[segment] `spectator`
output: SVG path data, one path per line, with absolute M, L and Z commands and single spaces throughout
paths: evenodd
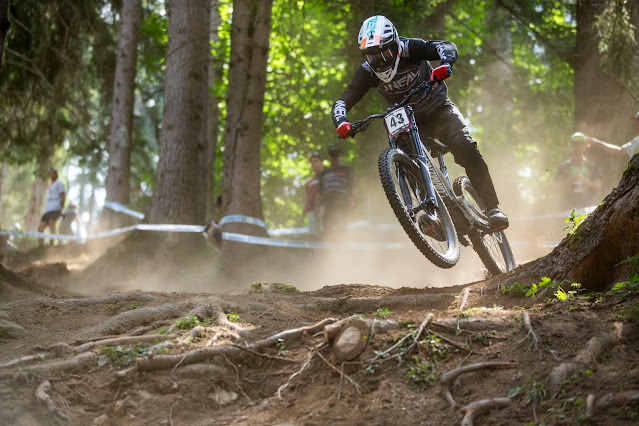
M 636 136 L 630 141 L 621 146 L 608 143 L 592 137 L 586 136 L 588 144 L 588 149 L 586 155 L 598 165 L 602 171 L 602 185 L 605 192 L 609 192 L 618 184 L 621 177 L 621 173 L 626 166 L 628 161 L 636 154 L 639 153 L 639 111 L 637 114 L 629 118 L 633 121 L 633 130 Z
M 588 142 L 590 143 L 589 147 L 594 150 L 601 152 L 605 152 L 609 155 L 622 158 L 625 162 L 626 161 L 633 157 L 635 154 L 639 153 L 639 111 L 637 114 L 629 118 L 633 121 L 633 129 L 636 136 L 630 141 L 619 147 L 619 146 L 604 142 L 595 138 L 586 137 Z
M 65 187 L 58 179 L 58 171 L 53 167 L 49 171 L 49 176 L 52 182 L 47 191 L 47 196 L 45 204 L 44 214 L 38 227 L 38 232 L 43 232 L 48 227 L 51 234 L 56 234 L 56 221 L 61 215 L 65 200 Z M 44 242 L 43 238 L 39 238 L 39 247 L 43 246 Z M 54 239 L 50 237 L 50 244 L 54 246 Z
M 341 148 L 335 144 L 329 148 L 330 168 L 324 169 L 319 178 L 319 182 L 320 202 L 323 210 L 322 217 L 323 232 L 326 234 L 336 234 L 344 230 L 349 210 L 354 206 L 354 172 L 352 166 L 346 166 L 341 164 Z
M 568 160 L 560 164 L 555 176 L 555 181 L 559 188 L 559 194 L 561 197 L 562 208 L 570 209 L 590 206 L 599 202 L 601 197 L 601 174 L 599 168 L 593 163 L 586 158 L 585 153 L 587 146 L 587 138 L 582 132 L 576 132 L 571 137 L 571 154 Z
M 303 225 L 305 217 L 308 216 L 308 229 L 310 234 L 318 234 L 321 230 L 321 221 L 319 192 L 320 176 L 324 169 L 324 166 L 321 158 L 318 152 L 314 152 L 308 156 L 308 160 L 315 175 L 305 183 L 306 201 L 299 221 L 300 225 Z
M 68 207 L 68 209 L 62 212 L 59 230 L 60 235 L 76 235 L 78 231 L 79 223 L 79 219 L 77 213 L 77 209 L 76 205 L 71 203 Z M 72 228 L 75 222 L 75 230 Z

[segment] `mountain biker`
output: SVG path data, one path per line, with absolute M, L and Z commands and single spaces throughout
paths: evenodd
M 451 68 L 457 57 L 457 48 L 453 42 L 400 37 L 391 21 L 384 16 L 378 15 L 365 19 L 359 33 L 358 44 L 364 60 L 355 73 L 350 84 L 332 108 L 332 118 L 340 138 L 350 137 L 351 124 L 345 114 L 372 88 L 376 88 L 389 104 L 394 104 L 402 100 L 409 91 L 427 79 L 434 80 L 435 84 L 430 93 L 415 97 L 410 103 L 415 115 L 421 138 L 434 137 L 446 144 L 458 164 L 464 168 L 475 189 L 487 207 L 487 214 L 491 228 L 495 231 L 503 230 L 509 226 L 508 218 L 498 207 L 499 203 L 487 165 L 469 133 L 469 129 L 457 106 L 448 97 L 447 86 L 443 81 L 450 76 Z M 441 65 L 433 69 L 429 60 L 439 60 Z

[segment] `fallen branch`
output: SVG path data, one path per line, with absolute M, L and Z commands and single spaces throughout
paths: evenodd
M 402 328 L 408 324 L 407 322 L 403 322 L 396 320 L 381 320 L 376 318 L 370 319 L 366 319 L 359 315 L 353 315 L 326 326 L 323 331 L 325 339 L 328 343 L 332 343 L 334 339 L 342 328 L 351 322 L 356 321 L 362 321 L 368 326 L 371 331 L 370 333 L 380 334 L 390 330 Z
M 35 392 L 35 395 L 37 399 L 45 404 L 49 412 L 63 419 L 67 419 L 67 417 L 61 410 L 56 407 L 55 403 L 49 394 L 50 388 L 51 390 L 51 385 L 49 381 L 45 379 L 38 387 Z
M 450 383 L 463 374 L 484 369 L 501 369 L 512 368 L 516 366 L 518 362 L 481 362 L 457 368 L 442 374 L 439 379 L 440 391 L 453 409 L 456 405 L 456 403 L 452 396 L 450 389 Z
M 594 394 L 590 394 L 587 399 L 586 416 L 590 417 L 598 410 L 602 410 L 614 406 L 627 405 L 639 402 L 639 391 L 624 391 L 626 392 L 614 393 L 610 393 L 598 399 L 597 400 Z
M 415 333 L 413 342 L 407 349 L 406 354 L 410 354 L 414 347 L 416 346 L 421 335 L 425 329 L 431 321 L 434 315 L 433 313 L 429 313 L 419 326 L 417 332 Z
M 497 408 L 501 409 L 510 406 L 512 402 L 510 398 L 491 398 L 489 399 L 484 399 L 474 402 L 463 407 L 460 410 L 464 415 L 461 425 L 464 426 L 473 426 L 475 417 L 480 416 L 493 409 Z
M 147 371 L 162 370 L 174 368 L 178 363 L 186 365 L 205 361 L 215 356 L 222 355 L 230 356 L 238 353 L 242 350 L 234 346 L 220 345 L 222 346 L 204 347 L 191 350 L 183 354 L 161 355 L 157 355 L 152 358 L 138 358 L 136 361 L 137 371 Z M 288 330 L 281 332 L 262 340 L 246 345 L 247 348 L 255 351 L 261 349 L 275 345 L 279 339 L 288 339 L 307 334 L 313 334 L 321 330 L 328 324 L 336 321 L 332 318 L 327 318 L 316 324 L 309 326 Z
M 365 362 L 369 364 L 373 363 L 378 359 L 384 357 L 390 353 L 390 352 L 403 344 L 403 342 L 413 335 L 413 334 L 409 332 L 398 341 L 392 346 L 383 352 L 378 354 L 373 358 Z M 425 328 L 427 325 L 432 319 L 433 314 L 430 312 L 422 322 L 423 323 Z
M 309 365 L 315 352 L 315 349 L 309 351 L 308 358 L 304 363 L 299 370 L 290 376 L 285 384 L 279 387 L 276 394 L 278 398 L 282 399 L 281 394 L 285 389 L 289 387 L 292 382 L 294 378 L 303 373 Z

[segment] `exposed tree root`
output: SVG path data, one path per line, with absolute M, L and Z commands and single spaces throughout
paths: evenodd
M 584 347 L 574 358 L 572 362 L 563 363 L 553 369 L 550 374 L 550 386 L 554 389 L 558 389 L 563 381 L 567 379 L 573 373 L 579 369 L 581 365 L 587 365 L 595 363 L 597 359 L 604 349 L 607 349 L 616 343 L 616 336 L 610 332 L 609 333 L 597 335 L 588 340 Z
M 0 368 L 4 368 L 11 367 L 21 364 L 25 364 L 37 361 L 40 361 L 45 359 L 47 355 L 46 353 L 40 353 L 33 355 L 23 356 L 0 364 Z
M 172 303 L 154 307 L 141 308 L 124 312 L 110 318 L 102 324 L 98 326 L 84 330 L 78 334 L 77 339 L 114 334 L 121 335 L 133 327 L 142 326 L 155 322 L 155 321 L 181 317 L 184 311 L 188 310 L 194 303 L 187 301 L 186 302 Z
M 512 402 L 510 398 L 491 398 L 489 399 L 484 399 L 474 402 L 463 407 L 460 410 L 464 415 L 461 425 L 464 426 L 472 426 L 476 417 L 480 416 L 493 409 L 497 408 L 501 409 L 510 406 Z
M 75 353 L 82 353 L 98 347 L 102 347 L 124 345 L 143 343 L 155 343 L 175 338 L 175 335 L 159 334 L 151 334 L 153 335 L 133 336 L 126 336 L 109 338 L 85 343 L 72 349 Z
M 234 346 L 215 346 L 213 347 L 204 347 L 191 350 L 183 354 L 171 355 L 159 355 L 152 358 L 137 358 L 136 363 L 138 371 L 149 371 L 169 369 L 174 368 L 177 364 L 186 365 L 204 361 L 218 355 L 230 356 L 238 353 L 242 350 Z M 314 325 L 295 329 L 288 330 L 278 333 L 267 338 L 247 345 L 248 348 L 254 351 L 275 345 L 280 338 L 284 340 L 298 337 L 305 334 L 313 334 L 321 330 L 328 324 L 335 322 L 334 318 L 327 318 Z
M 528 312 L 524 312 L 523 315 L 523 321 L 525 326 L 532 341 L 532 345 L 535 352 L 539 352 L 538 345 L 538 338 L 534 331 L 533 330 Z
M 330 363 L 317 349 L 316 352 L 317 354 L 330 368 L 339 373 L 341 378 L 346 378 L 347 381 L 353 385 L 359 394 L 363 393 L 362 392 L 361 389 L 357 383 L 349 376 Z
M 294 373 L 290 376 L 285 384 L 279 387 L 276 394 L 278 398 L 282 398 L 281 396 L 282 392 L 288 388 L 292 382 L 294 378 L 302 374 L 307 368 L 309 366 L 315 352 L 315 349 L 311 350 L 310 349 L 307 359 L 303 364 L 299 370 Z
M 440 392 L 450 404 L 453 409 L 456 405 L 456 403 L 452 396 L 450 389 L 451 382 L 461 375 L 467 373 L 477 371 L 483 369 L 501 369 L 512 368 L 516 366 L 518 362 L 482 362 L 460 367 L 442 374 L 439 379 Z
M 453 319 L 438 318 L 433 321 L 433 326 L 439 326 L 454 330 L 460 328 L 470 330 L 474 332 L 490 330 L 505 330 L 512 329 L 516 324 L 512 318 L 498 317 L 490 319 L 484 318 Z
M 63 419 L 67 419 L 67 416 L 58 408 L 57 408 L 55 403 L 49 394 L 50 388 L 51 390 L 51 385 L 49 381 L 45 379 L 38 387 L 35 392 L 35 395 L 37 399 L 45 404 L 49 412 Z
M 464 289 L 462 301 L 459 306 L 459 311 L 463 311 L 463 309 L 465 306 L 467 302 L 470 291 L 470 289 L 471 288 L 467 287 Z
M 68 360 L 64 360 L 22 367 L 18 372 L 10 372 L 0 373 L 0 379 L 7 379 L 16 377 L 26 373 L 41 376 L 55 376 L 60 374 L 85 370 L 96 365 L 97 361 L 97 356 L 92 352 L 87 352 L 78 355 Z
M 412 294 L 410 295 L 402 295 L 386 296 L 374 299 L 374 304 L 375 308 L 383 308 L 403 310 L 410 309 L 418 309 L 422 310 L 444 306 L 449 306 L 455 299 L 456 294 Z M 352 313 L 371 312 L 371 299 L 354 297 L 350 298 L 342 298 L 337 301 L 333 298 L 314 297 L 309 304 L 300 306 L 301 309 L 316 311 L 323 311 L 343 314 Z
M 3 337 L 11 339 L 20 339 L 24 337 L 28 334 L 27 330 L 22 327 L 21 326 L 7 320 L 0 319 L 0 327 L 3 331 Z
M 639 402 L 639 391 L 624 391 L 626 392 L 614 393 L 610 393 L 598 399 L 597 400 L 594 394 L 590 394 L 587 399 L 586 416 L 592 416 L 597 411 L 606 409 L 613 406 L 627 405 Z

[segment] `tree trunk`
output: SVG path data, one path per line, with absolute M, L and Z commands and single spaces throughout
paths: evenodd
M 628 280 L 629 264 L 617 266 L 622 261 L 639 253 L 639 189 L 639 155 L 635 155 L 630 161 L 618 186 L 607 196 L 599 207 L 592 213 L 548 255 L 517 269 L 507 281 L 524 283 L 537 282 L 543 277 L 549 277 L 558 283 L 564 280 L 576 281 L 591 291 L 600 291 L 608 289 L 614 283 Z
M 3 55 L 4 45 L 5 36 L 7 32 L 10 25 L 8 18 L 9 0 L 0 0 L 0 67 L 1 67 Z
M 231 50 L 229 66 L 229 77 L 223 175 L 223 208 L 225 214 L 238 214 L 263 219 L 260 191 L 260 152 L 263 122 L 262 113 L 264 101 L 267 62 L 271 24 L 272 0 L 235 0 L 233 4 L 233 14 L 231 30 Z M 250 257 L 251 247 L 246 244 L 236 244 L 224 242 L 223 265 L 228 273 L 233 270 L 237 262 L 241 262 Z M 224 225 L 224 231 L 255 234 L 260 228 L 250 225 L 235 223 Z
M 137 46 L 141 21 L 141 0 L 123 0 L 120 14 L 121 18 L 113 93 L 112 111 L 109 146 L 109 166 L 106 181 L 106 200 L 117 202 L 127 205 L 130 200 L 130 165 L 133 123 L 133 111 L 137 53 Z M 109 229 L 116 228 L 123 224 L 122 215 L 105 208 L 103 215 L 104 225 Z
M 574 71 L 575 109 L 575 130 L 615 144 L 623 144 L 632 138 L 632 128 L 627 117 L 637 110 L 631 96 L 620 84 L 615 81 L 615 76 L 604 73 L 599 48 L 599 40 L 595 26 L 596 19 L 602 12 L 607 5 L 607 1 L 597 0 L 578 0 L 576 14 L 577 24 L 577 33 Z M 615 176 L 617 182 L 619 177 Z
M 207 148 L 206 133 L 207 111 L 207 64 L 210 56 L 209 43 L 209 2 L 199 1 L 170 1 L 169 6 L 169 17 L 168 40 L 162 133 L 160 143 L 160 158 L 157 171 L 155 189 L 147 216 L 148 223 L 167 223 L 204 224 L 206 211 L 207 165 Z
M 208 108 L 207 135 L 208 135 L 208 168 L 209 174 L 207 194 L 207 211 L 206 215 L 207 219 L 212 218 L 213 214 L 214 201 L 216 197 L 215 190 L 215 167 L 217 147 L 217 141 L 219 132 L 218 127 L 220 122 L 219 117 L 219 103 L 221 99 L 217 94 L 217 87 L 222 80 L 223 76 L 223 63 L 220 55 L 214 58 L 208 70 L 210 94 L 209 93 Z M 210 31 L 210 40 L 212 45 L 216 45 L 220 40 L 218 29 L 221 23 L 220 6 L 219 2 L 214 0 L 211 6 Z

